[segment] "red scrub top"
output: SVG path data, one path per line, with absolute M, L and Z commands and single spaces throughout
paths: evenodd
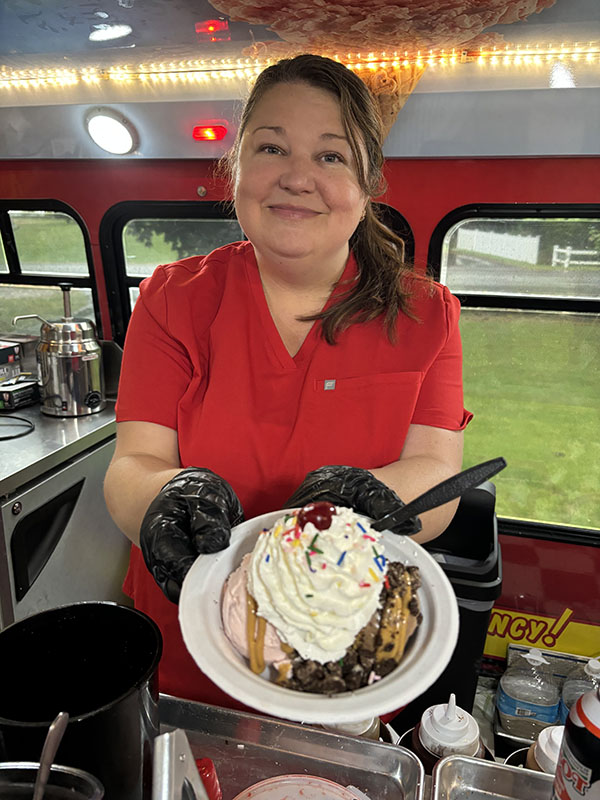
M 281 507 L 310 470 L 333 463 L 372 469 L 399 459 L 410 423 L 458 430 L 464 428 L 471 416 L 463 409 L 461 347 L 458 326 L 460 303 L 444 286 L 414 279 L 414 318 L 399 314 L 396 344 L 391 344 L 380 319 L 348 327 L 331 346 L 320 335 L 320 323 L 314 323 L 298 353 L 293 358 L 284 346 L 268 308 L 251 243 L 229 244 L 204 257 L 193 257 L 156 269 L 151 277 L 143 280 L 127 333 L 117 401 L 117 421 L 148 421 L 178 430 L 181 466 L 209 467 L 228 481 L 240 499 L 247 519 Z M 165 598 L 146 568 L 139 548 L 133 546 L 124 590 L 139 608 L 155 620 L 162 631 L 164 648 L 159 668 L 159 691 L 216 705 L 243 708 L 202 674 L 186 650 L 180 633 L 176 606 Z M 341 280 L 330 301 L 357 276 L 356 262 L 351 254 Z

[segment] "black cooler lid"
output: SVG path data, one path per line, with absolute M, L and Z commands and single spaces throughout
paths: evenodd
M 488 481 L 475 488 L 466 491 L 461 498 L 456 514 L 445 532 L 433 540 L 423 545 L 441 566 L 452 585 L 458 598 L 482 601 L 492 601 L 500 597 L 502 580 L 501 558 L 495 509 L 495 486 Z

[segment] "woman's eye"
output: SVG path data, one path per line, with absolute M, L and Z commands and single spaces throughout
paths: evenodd
M 272 153 L 279 153 L 281 152 L 280 148 L 274 145 L 268 144 L 266 144 L 259 147 L 259 152 Z
M 327 153 L 322 156 L 323 160 L 328 163 L 343 163 L 344 161 L 343 157 L 337 153 Z

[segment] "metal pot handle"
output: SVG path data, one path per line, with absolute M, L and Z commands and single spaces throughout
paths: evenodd
M 181 800 L 184 784 L 186 780 L 195 800 L 210 800 L 199 775 L 186 733 L 181 728 L 176 730 L 157 736 L 154 742 L 153 775 L 152 800 Z

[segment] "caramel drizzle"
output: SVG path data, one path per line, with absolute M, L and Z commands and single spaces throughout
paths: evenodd
M 260 675 L 265 669 L 264 650 L 264 641 L 266 629 L 266 620 L 257 615 L 257 604 L 253 597 L 246 590 L 247 616 L 247 638 L 249 654 L 250 667 L 253 672 Z
M 383 611 L 380 628 L 380 634 L 381 642 L 376 652 L 376 663 L 392 658 L 398 663 L 403 655 L 408 637 L 408 625 L 410 614 L 409 605 L 413 595 L 410 574 L 406 572 L 407 589 L 402 595 L 393 597 L 392 602 L 387 602 Z M 387 649 L 391 642 L 392 647 Z

